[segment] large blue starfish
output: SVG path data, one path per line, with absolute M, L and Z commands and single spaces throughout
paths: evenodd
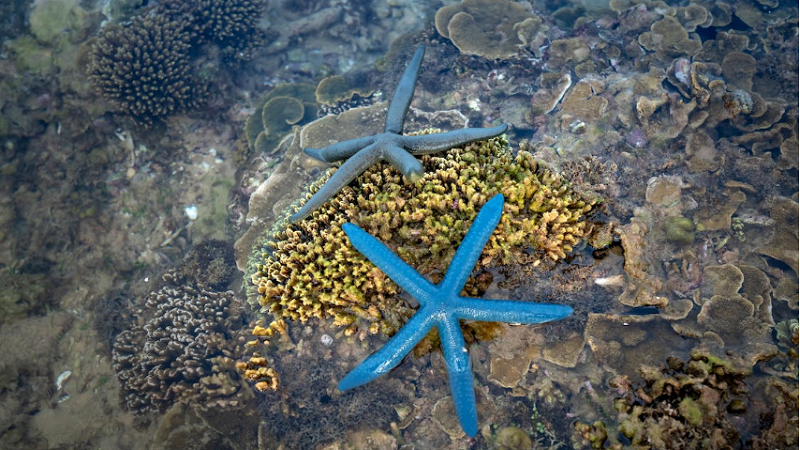
M 379 241 L 354 224 L 347 223 L 342 226 L 353 246 L 419 302 L 421 307 L 395 336 L 380 349 L 368 357 L 339 383 L 339 390 L 346 390 L 368 383 L 397 366 L 407 353 L 434 327 L 438 329 L 449 377 L 451 391 L 458 418 L 463 429 L 470 436 L 475 436 L 478 430 L 477 413 L 471 365 L 458 320 L 495 321 L 530 324 L 541 323 L 567 317 L 573 313 L 572 308 L 562 305 L 461 297 L 459 294 L 499 221 L 503 210 L 504 198 L 499 193 L 483 206 L 455 254 L 441 283 L 433 285 Z
M 484 129 L 469 128 L 442 133 L 412 136 L 401 135 L 406 114 L 414 93 L 416 81 L 424 54 L 424 47 L 420 45 L 402 76 L 389 107 L 385 123 L 385 131 L 377 135 L 344 141 L 319 149 L 309 148 L 303 149 L 306 154 L 321 161 L 329 163 L 347 159 L 331 177 L 311 198 L 301 209 L 289 218 L 290 222 L 302 220 L 327 201 L 369 167 L 382 160 L 386 160 L 396 167 L 412 184 L 422 178 L 424 170 L 421 164 L 413 155 L 431 154 L 503 134 L 509 128 L 506 124 Z

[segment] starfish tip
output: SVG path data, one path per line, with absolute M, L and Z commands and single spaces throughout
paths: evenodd
M 424 175 L 422 172 L 415 171 L 411 171 L 405 175 L 412 184 L 415 184 L 422 179 Z

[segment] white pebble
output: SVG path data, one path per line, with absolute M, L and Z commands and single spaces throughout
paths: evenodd
M 184 211 L 189 220 L 193 221 L 197 219 L 198 215 L 198 211 L 196 206 L 194 205 L 190 205 L 185 207 Z
M 57 377 L 56 383 L 57 391 L 61 390 L 64 384 L 69 378 L 72 374 L 71 370 L 67 370 L 63 372 Z
M 327 334 L 323 334 L 320 339 L 322 344 L 327 347 L 328 346 L 332 345 L 334 341 L 333 337 Z

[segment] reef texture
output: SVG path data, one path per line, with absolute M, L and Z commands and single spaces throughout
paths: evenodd
M 277 151 L 279 142 L 291 129 L 295 125 L 302 125 L 316 118 L 316 114 L 318 107 L 315 97 L 315 89 L 313 85 L 296 83 L 294 84 L 284 84 L 277 86 L 266 94 L 257 102 L 254 113 L 248 117 L 245 123 L 245 135 L 251 153 L 256 155 L 273 153 Z
M 284 218 L 253 250 L 247 271 L 255 289 L 251 298 L 257 301 L 262 312 L 271 312 L 277 317 L 305 321 L 312 317 L 333 318 L 336 325 L 347 326 L 347 334 L 355 333 L 360 326 L 372 333 L 394 334 L 412 313 L 414 309 L 398 297 L 399 289 L 395 284 L 351 247 L 340 226 L 349 220 L 378 238 L 422 275 L 438 281 L 481 206 L 494 194 L 501 193 L 506 197 L 506 212 L 479 259 L 477 271 L 493 265 L 520 263 L 538 264 L 542 259 L 553 260 L 564 258 L 591 228 L 585 218 L 597 200 L 585 198 L 571 190 L 568 181 L 538 164 L 526 151 L 513 156 L 504 139 L 496 138 L 453 149 L 438 156 L 428 155 L 419 158 L 424 167 L 424 178 L 416 184 L 405 183 L 401 174 L 389 164 L 378 164 L 367 170 L 328 203 L 301 222 L 290 224 Z M 475 296 L 488 273 L 467 282 L 466 292 Z M 330 168 L 312 188 L 312 193 L 336 171 Z
M 241 329 L 240 317 L 233 292 L 217 292 L 201 285 L 193 286 L 177 280 L 174 272 L 169 272 L 162 277 L 167 285 L 149 295 L 139 316 L 146 319 L 142 325 L 135 325 L 119 334 L 113 346 L 113 363 L 122 387 L 122 404 L 133 412 L 164 411 L 177 402 L 194 405 L 203 408 L 219 408 L 240 406 L 249 393 L 243 384 L 236 367 L 239 356 L 235 330 Z
M 626 376 L 615 377 L 608 382 L 620 395 L 614 402 L 614 408 L 618 414 L 618 432 L 628 440 L 633 448 L 674 449 L 725 449 L 733 447 L 733 443 L 746 442 L 746 448 L 789 448 L 796 445 L 798 438 L 796 414 L 791 420 L 792 411 L 798 408 L 797 391 L 785 382 L 777 379 L 767 384 L 752 385 L 748 382 L 750 373 L 737 370 L 728 361 L 695 351 L 686 363 L 675 357 L 668 357 L 666 367 L 644 366 L 639 372 L 643 382 L 632 383 Z M 573 442 L 591 448 L 622 448 L 613 429 L 608 431 L 604 422 L 589 424 L 578 421 L 573 425 L 576 431 Z
M 181 23 L 163 16 L 136 17 L 128 26 L 111 26 L 104 30 L 90 51 L 89 78 L 97 90 L 117 108 L 146 124 L 150 124 L 167 116 L 195 109 L 203 102 L 206 88 L 194 78 L 189 58 L 189 51 L 191 47 L 190 35 L 185 32 Z

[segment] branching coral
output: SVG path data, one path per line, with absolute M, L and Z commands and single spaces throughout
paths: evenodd
M 196 1 L 178 0 L 167 0 L 161 5 L 167 14 L 185 22 L 188 31 L 192 33 L 194 43 L 199 44 L 211 42 L 219 46 L 226 58 L 236 60 L 249 60 L 253 55 L 253 51 L 265 42 L 266 35 L 257 25 L 264 11 L 266 1 L 262 0 L 200 0 Z
M 340 226 L 349 220 L 387 244 L 392 250 L 421 273 L 437 281 L 446 268 L 480 207 L 494 194 L 501 193 L 506 197 L 505 213 L 479 260 L 479 269 L 492 265 L 564 258 L 590 229 L 584 218 L 595 202 L 573 192 L 562 177 L 542 167 L 525 151 L 514 157 L 502 138 L 467 145 L 436 156 L 424 156 L 420 160 L 424 167 L 424 178 L 416 184 L 407 184 L 397 170 L 386 164 L 375 165 L 306 220 L 292 224 L 282 221 L 253 251 L 248 272 L 256 288 L 255 297 L 263 310 L 288 319 L 305 321 L 312 317 L 333 318 L 337 325 L 348 326 L 347 333 L 356 332 L 359 319 L 366 323 L 369 332 L 393 334 L 413 311 L 400 297 L 397 286 L 351 247 Z M 311 188 L 313 193 L 333 173 L 332 169 Z M 475 280 L 467 283 L 466 291 L 476 293 Z
M 129 26 L 111 26 L 102 33 L 90 52 L 89 79 L 98 91 L 118 108 L 146 124 L 152 123 L 169 115 L 197 108 L 203 99 L 205 88 L 196 82 L 192 76 L 188 53 L 191 46 L 189 34 L 184 33 L 182 23 L 157 15 L 135 18 Z
M 169 272 L 163 276 L 168 285 L 148 296 L 143 313 L 150 318 L 142 325 L 135 325 L 118 336 L 113 348 L 113 363 L 122 387 L 122 403 L 134 412 L 163 411 L 176 402 L 190 403 L 203 407 L 238 406 L 249 391 L 241 390 L 242 382 L 238 374 L 235 361 L 239 356 L 236 342 L 232 337 L 240 318 L 233 305 L 236 301 L 232 292 L 216 292 L 201 286 L 193 287 L 176 281 L 174 272 Z

